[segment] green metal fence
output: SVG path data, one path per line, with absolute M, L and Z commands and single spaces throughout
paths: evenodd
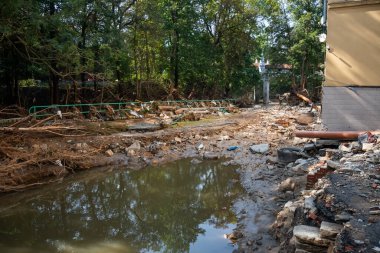
M 36 117 L 36 118 L 50 116 L 55 114 L 54 110 L 60 110 L 64 112 L 71 108 L 77 108 L 81 114 L 85 115 L 91 112 L 86 108 L 95 107 L 99 113 L 105 112 L 107 111 L 103 109 L 107 106 L 111 106 L 115 112 L 125 111 L 129 110 L 126 106 L 134 106 L 139 105 L 148 106 L 156 103 L 159 105 L 163 105 L 182 104 L 189 107 L 197 103 L 213 103 L 218 104 L 235 102 L 237 99 L 224 99 L 222 100 L 183 100 L 161 101 L 137 102 L 126 102 L 104 103 L 99 103 L 77 104 L 69 104 L 61 105 L 61 104 L 41 106 L 34 106 L 30 107 L 28 112 Z

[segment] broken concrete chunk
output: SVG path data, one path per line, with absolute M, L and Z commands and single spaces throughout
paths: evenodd
M 362 149 L 363 151 L 367 151 L 374 150 L 375 146 L 375 144 L 373 143 L 362 143 Z
M 320 231 L 320 235 L 324 238 L 329 238 L 333 239 L 338 235 L 336 234 L 340 233 L 343 228 L 343 226 L 339 224 L 323 221 L 321 224 Z
M 294 240 L 295 245 L 297 249 L 302 250 L 305 252 L 316 253 L 326 253 L 327 251 L 327 247 L 325 246 L 319 246 L 306 243 L 302 242 L 296 238 Z
M 250 151 L 253 153 L 263 153 L 261 154 L 268 152 L 269 150 L 269 144 L 260 144 L 256 145 L 252 145 L 250 148 Z
M 310 244 L 318 246 L 327 247 L 332 243 L 332 241 L 328 239 L 322 238 L 320 235 L 320 229 L 316 227 L 306 226 L 304 225 L 294 226 L 293 232 L 294 236 L 302 243 Z

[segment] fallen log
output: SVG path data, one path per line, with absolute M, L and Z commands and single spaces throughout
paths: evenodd
M 144 124 L 139 124 L 127 126 L 128 131 L 129 130 L 142 131 L 154 131 L 158 130 L 163 129 L 163 126 L 160 124 L 156 124 L 142 123 Z
M 295 131 L 294 134 L 296 137 L 303 138 L 316 138 L 325 139 L 344 140 L 354 140 L 358 139 L 358 136 L 363 133 L 368 131 Z M 369 131 L 373 134 L 380 134 L 380 131 L 376 130 L 378 131 Z
M 44 127 L 37 127 L 29 128 L 21 127 L 23 128 L 11 127 L 0 127 L 0 132 L 38 132 L 63 130 L 83 130 L 86 128 L 78 126 L 74 127 L 56 126 L 46 126 Z
M 307 97 L 301 94 L 297 93 L 296 96 L 302 100 L 310 105 L 312 109 L 316 109 L 314 110 L 319 111 L 319 108 Z

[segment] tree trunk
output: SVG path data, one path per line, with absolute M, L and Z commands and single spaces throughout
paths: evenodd
M 55 73 L 52 71 L 50 71 L 50 80 L 51 84 L 50 85 L 51 103 L 54 104 L 58 104 L 59 86 L 59 76 Z
M 177 89 L 178 89 L 179 85 L 179 34 L 177 30 L 175 32 L 174 55 L 174 88 Z

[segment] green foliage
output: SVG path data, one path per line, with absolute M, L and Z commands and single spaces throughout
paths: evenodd
M 108 1 L 100 0 L 16 0 L 0 3 L 0 82 L 12 91 L 17 90 L 18 80 L 38 79 L 44 82 L 52 82 L 51 87 L 58 86 L 58 79 L 70 80 L 85 84 L 88 75 L 100 80 L 119 81 L 118 90 L 120 97 L 124 95 L 144 99 L 141 89 L 142 83 L 147 82 L 164 87 L 169 93 L 174 87 L 186 97 L 190 95 L 201 97 L 237 96 L 253 90 L 253 87 L 261 86 L 260 76 L 253 65 L 254 61 L 263 54 L 274 64 L 290 63 L 293 67 L 291 74 L 279 77 L 274 74 L 272 82 L 275 87 L 283 85 L 288 88 L 294 80 L 296 85 L 312 88 L 320 84 L 321 78 L 319 74 L 323 60 L 323 48 L 317 38 L 322 28 L 318 22 L 322 11 L 320 1 L 294 0 L 283 1 L 267 0 L 115 0 Z M 122 94 L 121 85 L 128 86 L 128 94 Z

